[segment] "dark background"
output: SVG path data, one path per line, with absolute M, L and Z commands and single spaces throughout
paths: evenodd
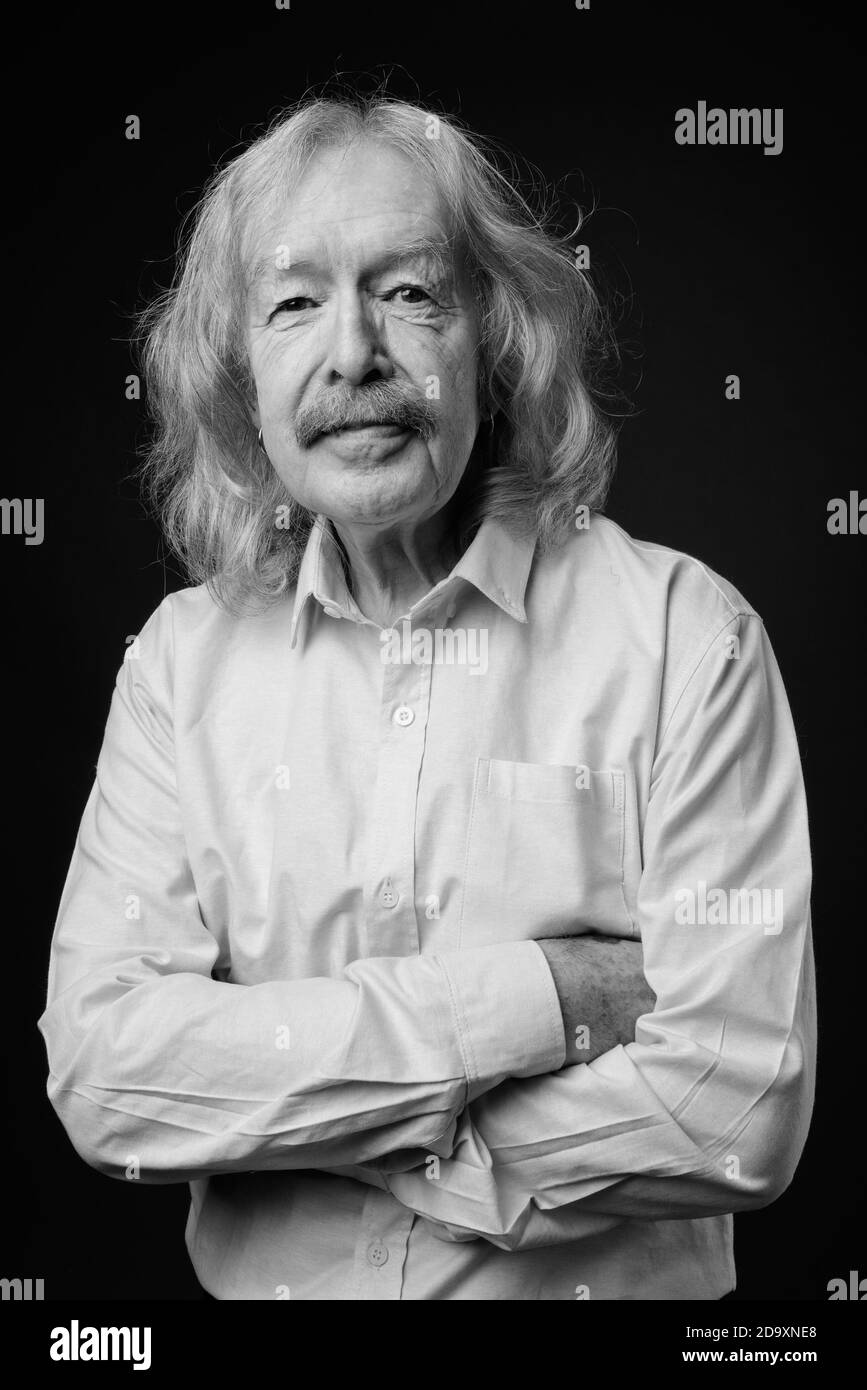
M 266 0 L 223 5 L 180 3 L 36 10 L 4 35 L 3 276 L 6 351 L 3 495 L 45 498 L 45 543 L 0 537 L 5 647 L 5 1100 L 1 1276 L 45 1278 L 47 1297 L 194 1299 L 200 1294 L 182 1242 L 188 1189 L 111 1182 L 78 1159 L 45 1098 L 46 1060 L 36 1021 L 43 1008 L 50 936 L 79 818 L 89 790 L 124 640 L 184 578 L 166 557 L 132 478 L 146 404 L 125 400 L 131 314 L 171 278 L 175 232 L 213 167 L 287 103 L 339 73 L 450 113 L 529 160 L 559 191 L 568 225 L 576 204 L 598 207 L 580 236 L 619 305 L 634 412 L 621 434 L 621 464 L 607 511 L 633 535 L 693 553 L 734 583 L 763 616 L 784 675 L 800 740 L 811 812 L 815 876 L 813 916 L 820 996 L 819 1093 L 808 1147 L 791 1188 L 773 1207 L 735 1219 L 740 1298 L 827 1300 L 827 1281 L 866 1267 L 860 1127 L 863 1104 L 863 686 L 858 665 L 865 537 L 827 534 L 827 500 L 867 486 L 863 461 L 863 305 L 856 307 L 863 267 L 861 61 L 844 13 L 811 4 L 635 5 L 599 0 L 580 13 L 570 0 L 521 6 L 293 3 L 285 13 Z M 784 150 L 774 158 L 757 147 L 678 147 L 674 111 L 702 100 L 724 107 L 784 107 Z M 141 116 L 141 141 L 124 139 L 125 116 Z M 723 381 L 736 372 L 742 399 L 726 401 Z

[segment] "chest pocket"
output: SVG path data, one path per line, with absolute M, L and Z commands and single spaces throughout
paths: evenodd
M 507 940 L 596 933 L 621 937 L 636 936 L 624 896 L 625 773 L 619 769 L 603 770 L 478 758 L 468 839 L 461 912 L 461 944 L 467 947 Z

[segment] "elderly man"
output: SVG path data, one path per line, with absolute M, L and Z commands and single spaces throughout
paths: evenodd
M 760 617 L 730 584 L 687 555 L 632 539 L 600 513 L 615 451 L 589 375 L 603 321 L 591 287 L 565 244 L 539 222 L 474 140 L 452 123 L 399 101 L 357 99 L 305 101 L 217 174 L 202 203 L 174 287 L 148 312 L 146 367 L 157 430 L 146 473 L 170 540 L 195 584 L 162 600 L 126 654 L 60 906 L 44 1017 L 51 1099 L 79 1154 L 103 1173 L 130 1181 L 191 1183 L 187 1247 L 203 1287 L 218 1299 L 716 1299 L 735 1285 L 731 1213 L 771 1203 L 788 1185 L 803 1147 L 812 1103 L 815 1037 L 807 820 L 796 741 L 781 678 Z

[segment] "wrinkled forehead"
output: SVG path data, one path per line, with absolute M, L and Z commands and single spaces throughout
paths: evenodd
M 244 258 L 248 289 L 295 270 L 328 272 L 343 267 L 372 272 L 383 265 L 421 263 L 440 278 L 462 277 L 465 258 L 451 211 L 431 171 L 399 151 L 374 143 L 354 144 L 345 148 L 331 148 L 315 154 L 296 177 L 278 182 L 251 210 L 245 239 Z

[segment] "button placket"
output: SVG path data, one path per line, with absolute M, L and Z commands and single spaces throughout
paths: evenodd
M 409 663 L 382 663 L 381 717 L 376 780 L 372 809 L 365 899 L 368 952 L 372 955 L 409 955 L 419 951 L 419 935 L 415 907 L 415 832 L 419 776 L 423 754 L 429 690 L 429 669 Z M 381 643 L 376 654 L 381 662 Z
M 391 1194 L 372 1188 L 366 1194 L 356 1241 L 354 1274 L 355 1296 L 361 1300 L 401 1300 L 403 1288 L 403 1273 L 409 1237 L 416 1219 L 414 1213 L 404 1208 Z

